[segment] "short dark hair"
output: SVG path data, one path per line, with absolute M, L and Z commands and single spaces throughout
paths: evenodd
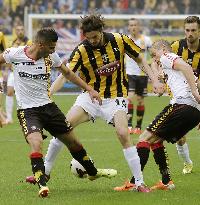
M 51 42 L 57 42 L 58 38 L 58 36 L 56 32 L 53 28 L 49 27 L 45 27 L 47 28 L 43 28 L 38 31 L 35 37 L 35 41 L 38 42 L 46 43 Z
M 99 31 L 102 32 L 105 25 L 104 20 L 104 18 L 100 15 L 102 14 L 95 13 L 93 14 L 87 15 L 83 17 L 81 17 L 81 21 L 80 24 L 81 22 L 80 29 L 82 30 L 83 34 L 87 32 L 95 31 Z
M 197 23 L 199 28 L 200 28 L 200 20 L 198 16 L 188 16 L 184 21 L 184 25 L 188 23 Z

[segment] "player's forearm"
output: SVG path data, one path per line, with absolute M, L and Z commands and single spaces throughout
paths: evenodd
M 53 83 L 50 88 L 50 94 L 52 95 L 63 87 L 64 83 L 67 81 L 65 77 L 64 77 L 61 73 L 58 77 Z
M 84 90 L 90 91 L 93 89 L 85 82 L 72 71 L 69 69 L 61 69 L 63 70 L 59 70 L 61 71 L 63 76 L 67 79 L 69 80 L 80 87 Z
M 184 75 L 192 91 L 192 93 L 197 91 L 197 86 L 195 82 L 195 77 L 193 71 L 189 65 L 186 67 L 185 65 L 182 69 L 182 72 Z

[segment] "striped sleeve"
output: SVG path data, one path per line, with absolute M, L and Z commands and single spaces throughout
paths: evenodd
M 80 69 L 82 60 L 81 61 L 81 57 L 79 49 L 78 48 L 74 50 L 71 55 L 69 61 L 69 68 L 74 72 L 78 71 Z
M 141 48 L 135 44 L 135 42 L 127 36 L 123 34 L 122 33 L 122 37 L 124 46 L 125 52 L 128 56 L 132 58 L 136 58 L 138 57 L 140 52 L 141 52 Z
M 179 45 L 179 41 L 175 41 L 171 46 L 172 50 L 173 53 L 177 54 L 178 52 Z

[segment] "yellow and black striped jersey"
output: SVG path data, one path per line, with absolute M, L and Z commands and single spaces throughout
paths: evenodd
M 6 49 L 5 38 L 3 33 L 1 31 L 0 34 L 0 53 L 1 53 Z
M 199 78 L 200 78 L 200 39 L 199 42 L 199 46 L 196 52 L 193 52 L 188 49 L 187 43 L 186 39 L 182 39 L 177 41 L 176 41 L 171 45 L 173 52 L 177 54 L 177 55 L 182 57 L 184 61 L 191 65 L 193 69 L 195 75 Z
M 20 40 L 19 42 L 16 37 L 15 41 L 14 39 L 12 43 L 12 47 L 15 47 L 27 45 L 31 45 L 33 43 L 25 36 L 22 41 Z
M 98 92 L 99 92 L 101 97 L 104 98 L 127 97 L 128 87 L 128 81 L 125 69 L 124 62 L 124 53 L 128 54 L 132 58 L 137 58 L 140 52 L 141 52 L 141 48 L 136 45 L 132 39 L 127 36 L 123 34 L 117 33 L 104 33 L 105 44 L 103 46 L 95 48 L 91 46 L 87 39 L 83 40 L 74 50 L 71 55 L 69 61 L 69 66 L 74 72 L 78 71 L 81 78 Z M 119 66 L 112 74 L 107 76 L 103 75 L 98 75 L 98 70 L 102 67 L 106 67 L 107 64 L 111 65 L 115 62 L 119 62 Z

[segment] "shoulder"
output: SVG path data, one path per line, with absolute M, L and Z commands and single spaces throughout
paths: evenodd
M 20 46 L 18 47 L 11 47 L 6 49 L 4 53 L 6 54 L 10 53 L 8 54 L 14 54 L 12 55 L 19 53 L 23 51 L 24 53 L 25 46 Z
M 177 40 L 173 42 L 172 42 L 171 46 L 172 48 L 175 47 L 183 47 L 187 46 L 187 44 L 186 39 L 179 39 L 181 40 Z
M 179 56 L 174 53 L 166 53 L 161 56 L 160 61 L 164 68 L 173 68 L 174 61 L 179 58 L 181 58 Z

